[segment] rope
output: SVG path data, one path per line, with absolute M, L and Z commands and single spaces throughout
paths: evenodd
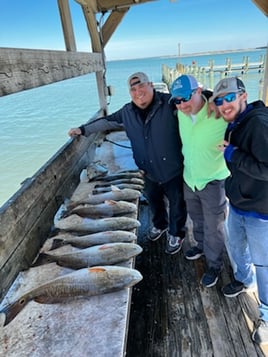
M 106 138 L 103 140 L 118 146 L 121 147 L 129 149 L 132 149 L 132 147 L 130 146 L 123 145 L 112 141 Z

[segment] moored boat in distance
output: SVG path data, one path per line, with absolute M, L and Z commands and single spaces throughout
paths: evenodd
M 153 86 L 155 90 L 161 92 L 165 93 L 169 93 L 169 90 L 167 84 L 163 82 L 153 82 Z

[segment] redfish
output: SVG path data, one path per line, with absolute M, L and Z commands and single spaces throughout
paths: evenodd
M 143 179 L 134 177 L 135 178 L 123 179 L 125 178 L 120 179 L 116 179 L 108 182 L 109 183 L 103 182 L 99 183 L 94 186 L 95 188 L 102 187 L 106 187 L 112 185 L 116 185 L 124 183 L 128 183 L 135 184 L 143 186 L 144 185 L 144 181 Z
M 99 178 L 98 180 L 103 181 L 110 181 L 119 179 L 123 179 L 138 178 L 143 179 L 144 175 L 142 172 L 138 171 L 123 171 L 125 172 L 120 172 L 112 174 L 107 175 Z
M 99 204 L 105 202 L 106 200 L 123 201 L 132 201 L 137 199 L 141 196 L 141 192 L 136 190 L 127 188 L 120 190 L 119 188 L 115 187 L 111 191 L 94 195 L 90 194 L 89 194 L 83 198 L 78 200 L 79 201 L 70 201 L 67 206 L 68 211 L 69 210 L 75 207 L 80 204 Z
M 122 189 L 126 189 L 126 188 L 135 190 L 140 191 L 144 190 L 143 189 L 143 186 L 141 185 L 130 183 L 122 183 L 120 184 L 107 186 L 105 187 L 96 187 L 93 189 L 92 194 L 97 194 L 106 192 L 110 192 L 111 191 L 115 188 Z
M 93 205 L 87 204 L 77 206 L 70 211 L 67 210 L 64 214 L 65 217 L 71 214 L 77 214 L 82 217 L 95 217 L 93 216 L 102 217 L 110 217 L 122 214 L 135 213 L 137 212 L 137 205 L 133 203 L 124 201 L 107 200 L 103 203 Z
M 140 281 L 142 280 L 142 276 L 138 270 L 119 266 L 97 266 L 92 268 L 84 268 L 49 281 L 29 291 L 14 302 L 3 307 L 0 311 L 1 313 L 5 314 L 5 321 L 4 326 L 10 323 L 27 304 L 30 300 L 45 304 L 58 303 L 78 297 L 86 297 L 104 294 L 132 287 Z
M 108 243 L 123 242 L 134 242 L 137 240 L 137 236 L 134 233 L 126 231 L 117 230 L 115 231 L 107 231 L 86 235 L 78 236 L 70 234 L 60 234 L 50 239 L 51 243 L 51 250 L 61 246 L 68 244 L 78 248 L 86 248 L 91 246 L 104 244 Z
M 78 269 L 98 265 L 111 265 L 115 264 L 120 263 L 129 259 L 136 256 L 141 253 L 143 249 L 140 245 L 133 243 L 114 242 L 116 243 L 110 243 L 99 245 L 92 246 L 87 248 L 78 250 L 74 252 L 68 253 L 58 253 L 54 251 L 50 251 L 50 253 L 42 253 L 38 256 L 40 260 L 44 261 L 44 258 L 51 262 L 56 262 L 58 265 L 74 269 Z
M 65 231 L 78 232 L 94 233 L 102 231 L 115 230 L 131 230 L 136 228 L 140 226 L 140 222 L 136 219 L 127 217 L 113 217 L 96 219 L 88 218 L 84 218 L 79 216 L 75 214 L 73 214 L 65 218 L 59 219 L 58 221 L 54 221 L 55 228 L 57 228 Z

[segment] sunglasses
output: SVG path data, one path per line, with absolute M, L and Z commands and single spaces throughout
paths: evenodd
M 214 99 L 214 102 L 216 106 L 220 106 L 224 104 L 223 103 L 224 100 L 228 103 L 232 102 L 236 100 L 236 94 L 238 93 L 230 93 L 226 94 L 226 95 L 222 97 L 218 97 Z
M 191 101 L 192 95 L 196 93 L 196 90 L 193 91 L 193 92 L 188 95 L 188 97 L 182 98 L 173 98 L 173 102 L 177 105 L 179 105 L 183 102 L 188 102 L 190 99 Z

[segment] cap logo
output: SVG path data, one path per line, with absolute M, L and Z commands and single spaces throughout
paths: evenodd
M 174 87 L 173 88 L 174 90 L 177 89 L 183 88 L 183 86 L 180 80 L 178 80 L 178 81 L 174 83 Z

